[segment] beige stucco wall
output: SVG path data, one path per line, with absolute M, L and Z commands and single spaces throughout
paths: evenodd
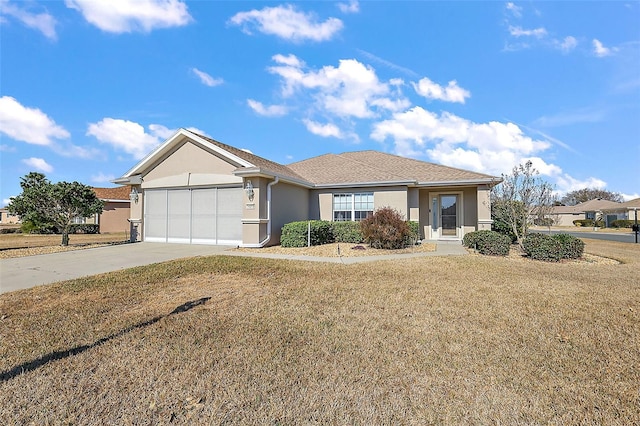
M 173 151 L 167 154 L 143 174 L 144 182 L 149 183 L 154 180 L 188 173 L 201 174 L 216 174 L 232 176 L 232 171 L 236 169 L 235 166 L 218 157 L 213 153 L 206 150 L 190 142 L 186 142 Z
M 129 202 L 106 202 L 102 214 L 99 215 L 100 233 L 130 232 L 130 225 L 128 220 L 130 216 Z
M 12 224 L 19 223 L 19 217 L 15 215 L 13 215 L 9 213 L 8 209 L 4 208 L 0 209 L 0 223 L 3 224 Z
M 310 191 L 309 200 L 309 209 L 310 219 L 333 221 L 333 194 L 348 193 L 368 193 L 373 192 L 374 196 L 374 210 L 384 207 L 391 207 L 397 210 L 406 218 L 413 207 L 413 214 L 417 220 L 418 197 L 415 195 L 409 195 L 407 191 L 407 187 L 380 187 L 364 188 L 353 187 L 349 188 L 327 189 L 314 190 Z
M 287 223 L 309 219 L 309 190 L 305 188 L 281 182 L 272 186 L 272 219 L 271 228 L 272 236 L 269 245 L 278 244 L 280 243 L 281 228 Z

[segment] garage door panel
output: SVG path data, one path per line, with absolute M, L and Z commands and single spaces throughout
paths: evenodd
M 145 241 L 206 244 L 239 244 L 242 240 L 242 214 L 243 192 L 242 188 L 206 188 L 200 189 L 145 190 Z
M 190 243 L 191 227 L 191 191 L 187 189 L 183 190 L 170 190 L 167 194 L 168 211 L 167 238 L 167 242 L 186 243 Z
M 217 189 L 213 188 L 211 189 L 200 189 L 192 191 L 192 242 L 198 244 L 216 244 L 216 215 L 217 205 L 216 201 L 217 195 Z
M 166 242 L 167 208 L 167 190 L 145 191 L 145 230 L 144 228 L 145 241 L 156 242 Z

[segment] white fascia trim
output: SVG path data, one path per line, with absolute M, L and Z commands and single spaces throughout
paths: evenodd
M 283 176 L 277 173 L 274 173 L 267 170 L 263 170 L 259 168 L 255 168 L 243 169 L 234 170 L 233 174 L 240 177 L 250 178 L 251 177 L 278 178 L 279 182 L 288 183 L 304 187 L 310 189 L 315 187 L 314 185 L 306 181 Z
M 458 181 L 448 181 L 426 182 L 418 182 L 417 186 L 432 187 L 457 186 L 470 186 L 470 185 L 474 186 L 479 184 L 483 184 L 500 183 L 501 179 L 496 180 L 494 179 L 476 179 L 478 180 Z
M 382 181 L 378 182 L 352 182 L 348 183 L 326 184 L 320 184 L 312 186 L 315 189 L 347 188 L 362 187 L 375 187 L 379 186 L 383 187 L 390 186 L 412 186 L 416 184 L 416 181 Z
M 206 149 L 217 153 L 234 163 L 244 167 L 254 167 L 253 164 L 213 144 L 185 129 L 181 128 L 172 136 L 145 157 L 131 169 L 120 178 L 114 180 L 114 183 L 118 183 L 131 176 L 140 173 L 150 164 L 163 154 L 172 148 L 186 138 L 200 145 Z

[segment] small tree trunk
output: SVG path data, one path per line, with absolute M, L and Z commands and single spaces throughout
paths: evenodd
M 62 238 L 62 246 L 68 246 L 69 242 L 69 236 L 68 231 L 63 231 Z

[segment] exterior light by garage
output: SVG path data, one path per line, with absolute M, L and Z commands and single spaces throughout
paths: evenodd
M 139 199 L 139 194 L 136 188 L 132 186 L 131 191 L 129 195 L 130 200 L 136 204 L 138 203 Z
M 245 191 L 249 201 L 252 202 L 253 202 L 254 198 L 254 191 L 253 186 L 251 180 L 247 180 L 245 187 Z

